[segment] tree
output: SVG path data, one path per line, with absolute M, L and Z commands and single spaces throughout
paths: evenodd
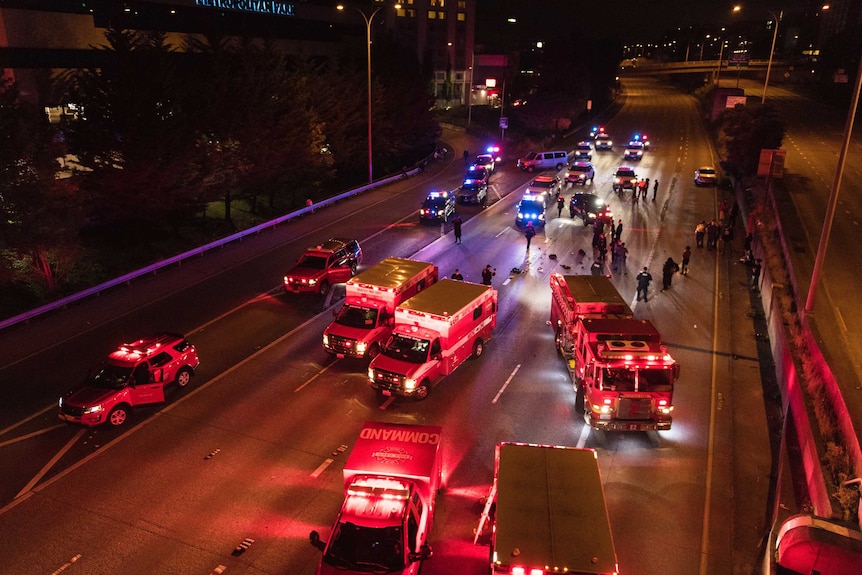
M 785 125 L 772 104 L 768 102 L 764 105 L 744 106 L 739 105 L 732 109 L 724 110 L 717 119 L 719 130 L 719 142 L 726 150 L 725 168 L 730 172 L 740 176 L 752 175 L 756 173 L 761 149 L 777 149 L 781 147 L 785 133 Z
M 63 281 L 75 264 L 79 254 L 78 229 L 83 220 L 77 195 L 76 178 L 56 178 L 59 166 L 56 159 L 63 157 L 62 145 L 40 106 L 22 101 L 16 85 L 10 81 L 0 82 L 0 187 L 0 239 L 6 280 L 16 280 L 35 286 L 41 286 L 48 294 L 54 294 L 60 290 Z

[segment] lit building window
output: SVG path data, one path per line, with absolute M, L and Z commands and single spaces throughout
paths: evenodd
M 436 14 L 438 14 L 434 11 L 428 11 L 428 18 L 429 20 L 436 19 Z
M 462 12 L 458 12 L 457 16 L 457 20 L 460 21 L 465 21 L 466 18 L 464 13 Z

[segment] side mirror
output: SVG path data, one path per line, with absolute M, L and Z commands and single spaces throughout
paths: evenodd
M 437 354 L 433 354 L 432 359 L 439 361 L 440 361 L 444 358 L 443 357 L 442 353 L 435 353 Z
M 325 544 L 320 538 L 319 534 L 316 530 L 312 530 L 309 535 L 309 540 L 312 546 L 313 546 L 321 551 L 325 550 Z

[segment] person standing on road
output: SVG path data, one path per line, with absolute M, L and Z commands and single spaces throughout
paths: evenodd
M 492 269 L 489 263 L 482 271 L 481 276 L 482 274 L 482 284 L 491 286 L 492 279 L 496 274 L 496 268 Z
M 626 261 L 627 259 L 628 250 L 625 243 L 618 241 L 614 248 L 614 254 L 616 261 L 615 271 L 627 275 Z
M 727 224 L 722 228 L 721 235 L 721 241 L 720 252 L 722 255 L 726 253 L 730 253 L 733 236 L 733 231 L 731 225 Z
M 699 249 L 703 247 L 703 242 L 704 236 L 706 232 L 706 223 L 704 219 L 696 225 L 695 234 L 696 245 Z
M 562 216 L 561 215 L 565 205 L 565 201 L 563 196 L 561 192 L 557 197 L 558 218 Z
M 760 276 L 762 268 L 762 260 L 759 258 L 755 260 L 755 261 L 751 269 L 751 281 L 750 288 L 759 292 Z
M 653 186 L 652 195 L 652 200 L 654 201 L 656 200 L 657 192 L 659 184 L 659 180 L 656 179 Z
M 524 233 L 527 241 L 526 248 L 528 251 L 530 248 L 532 239 L 536 234 L 534 227 L 532 222 L 527 222 Z
M 662 292 L 670 288 L 672 283 L 673 274 L 680 270 L 679 266 L 670 256 L 663 265 L 662 272 L 662 277 L 663 283 Z
M 652 280 L 652 276 L 648 271 L 647 267 L 643 267 L 642 271 L 637 275 L 637 301 L 640 301 L 642 295 L 644 302 L 648 301 L 647 297 L 649 284 Z
M 463 152 L 463 156 L 464 164 L 467 165 L 469 161 L 469 157 L 470 155 L 468 150 L 466 148 Z
M 707 250 L 711 251 L 716 248 L 720 232 L 720 229 L 718 225 L 715 220 L 711 220 L 706 226 L 707 244 Z
M 452 220 L 454 236 L 455 238 L 455 243 L 458 244 L 462 243 L 461 239 L 462 237 L 462 221 L 459 215 L 456 214 L 453 220 Z
M 687 275 L 689 266 L 690 258 L 692 253 L 690 247 L 691 246 L 686 246 L 684 251 L 682 255 L 681 275 Z
M 649 189 L 650 182 L 650 178 L 646 178 L 645 180 L 645 184 L 643 188 L 643 200 L 645 201 L 647 200 L 647 196 Z
M 461 274 L 459 269 L 456 269 L 452 275 L 451 274 L 451 279 L 461 281 L 465 280 L 464 279 L 463 275 Z
M 612 232 L 614 236 L 616 241 L 621 241 L 621 235 L 623 231 L 623 224 L 621 219 L 619 219 L 617 224 L 614 228 L 612 220 L 611 219 L 611 224 L 613 232 Z

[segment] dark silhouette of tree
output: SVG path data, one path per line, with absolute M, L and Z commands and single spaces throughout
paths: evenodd
M 785 133 L 785 124 L 771 104 L 768 102 L 763 105 L 740 106 L 722 111 L 717 120 L 719 131 L 719 142 L 726 150 L 725 170 L 740 176 L 752 175 L 756 173 L 761 149 L 780 149 Z
M 22 282 L 51 294 L 60 291 L 64 280 L 72 269 L 79 256 L 78 230 L 83 220 L 78 208 L 76 178 L 56 178 L 60 167 L 56 158 L 63 158 L 63 147 L 40 105 L 22 102 L 17 86 L 9 81 L 0 83 L 0 252 L 2 256 L 2 280 Z

